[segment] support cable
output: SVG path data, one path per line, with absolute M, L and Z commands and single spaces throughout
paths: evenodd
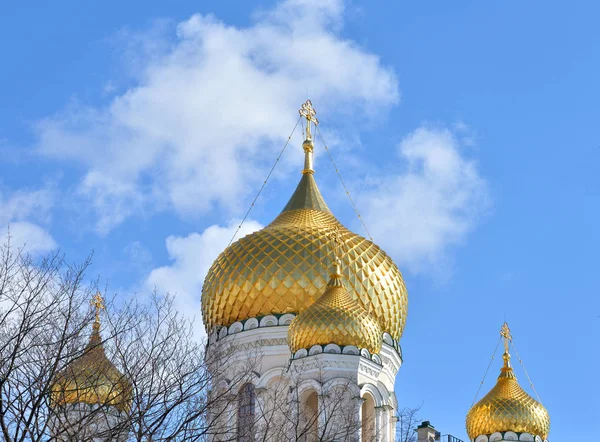
M 244 223 L 248 217 L 257 200 L 261 194 L 268 181 L 272 174 L 275 168 L 287 147 L 302 117 L 300 116 L 297 121 L 292 131 L 275 161 L 266 178 L 263 182 L 259 190 L 245 215 L 240 223 L 237 228 L 228 244 L 227 248 L 232 244 Z
M 542 403 L 533 383 L 525 367 L 524 363 L 523 363 L 515 345 L 513 340 L 511 340 L 511 343 L 516 355 L 523 370 L 532 389 L 536 396 L 537 400 L 541 405 Z
M 316 129 L 321 140 L 329 156 L 331 163 L 332 163 L 340 181 L 351 204 L 367 235 L 370 241 L 374 241 L 362 217 L 361 216 L 355 203 L 351 196 L 349 191 L 342 177 L 327 145 L 324 139 L 320 130 L 319 126 L 317 124 Z
M 481 382 L 471 405 L 472 408 L 475 403 L 475 401 L 476 401 L 481 389 L 483 386 L 488 373 L 493 362 L 499 346 L 502 339 L 501 335 L 499 338 L 493 354 Z

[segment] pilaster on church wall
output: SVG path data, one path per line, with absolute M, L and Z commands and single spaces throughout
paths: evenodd
M 391 442 L 396 440 L 396 427 L 398 420 L 398 418 L 396 414 L 397 407 L 390 410 L 388 417 L 388 427 L 389 441 Z
M 380 356 L 382 363 L 382 371 L 379 380 L 385 385 L 388 390 L 393 391 L 396 380 L 396 377 L 402 364 L 402 358 L 396 349 L 384 342 L 380 351 Z
M 387 406 L 380 406 L 375 408 L 376 441 L 377 442 L 386 442 L 391 441 L 389 431 L 389 414 L 393 407 Z

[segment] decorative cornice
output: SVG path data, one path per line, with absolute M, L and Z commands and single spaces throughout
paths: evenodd
M 480 435 L 473 439 L 473 442 L 510 442 L 514 441 L 531 442 L 549 442 L 543 439 L 538 435 L 533 435 L 529 433 L 522 433 L 510 431 L 506 431 L 504 432 L 497 432 L 490 434 Z

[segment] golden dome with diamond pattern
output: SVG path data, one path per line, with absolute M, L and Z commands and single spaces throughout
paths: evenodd
M 292 354 L 301 349 L 309 349 L 314 345 L 320 345 L 324 346 L 331 343 L 343 346 L 353 345 L 359 348 L 365 348 L 372 353 L 379 353 L 382 345 L 382 331 L 376 319 L 353 299 L 345 288 L 339 266 L 337 262 L 325 291 L 317 301 L 292 320 L 288 330 L 288 343 Z
M 327 247 L 331 233 L 338 230 L 344 244 L 343 273 L 350 296 L 362 307 L 373 314 L 383 330 L 397 340 L 401 337 L 407 314 L 408 296 L 401 273 L 389 256 L 373 242 L 348 230 L 332 215 L 317 186 L 312 165 L 313 145 L 308 128 L 311 124 L 308 120 L 307 139 L 303 145 L 305 153 L 305 165 L 301 179 L 291 198 L 279 216 L 265 228 L 239 239 L 224 250 L 213 263 L 205 279 L 202 290 L 202 311 L 204 323 L 209 332 L 216 326 L 228 326 L 237 321 L 273 314 L 300 313 L 316 301 L 327 285 L 327 280 L 323 270 L 325 264 L 335 259 L 334 252 Z
M 86 403 L 91 405 L 112 406 L 121 411 L 129 411 L 132 401 L 132 388 L 131 384 L 106 356 L 100 334 L 100 324 L 98 314 L 102 300 L 97 294 L 94 299 L 96 307 L 96 320 L 93 325 L 93 330 L 89 342 L 82 355 L 69 364 L 66 368 L 57 375 L 53 382 L 51 389 L 51 402 L 53 406 L 60 406 L 70 404 Z
M 527 394 L 520 386 L 510 364 L 510 355 L 507 348 L 503 354 L 504 364 L 496 384 L 492 390 L 469 410 L 466 420 L 467 432 L 471 441 L 481 435 L 490 435 L 497 432 L 503 433 L 509 431 L 517 433 L 528 433 L 534 436 L 538 436 L 543 440 L 547 439 L 550 429 L 550 415 L 543 405 Z

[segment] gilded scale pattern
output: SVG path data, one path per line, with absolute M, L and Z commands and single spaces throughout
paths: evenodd
M 268 226 L 235 242 L 220 255 L 211 267 L 204 283 L 202 297 L 203 318 L 208 330 L 217 325 L 227 326 L 237 321 L 269 314 L 300 313 L 313 303 L 325 289 L 327 282 L 326 263 L 332 262 L 335 258 L 329 237 L 335 230 L 339 230 L 345 252 L 342 258 L 342 272 L 351 296 L 362 307 L 374 315 L 383 329 L 396 339 L 401 337 L 407 313 L 407 293 L 401 273 L 391 259 L 377 245 L 343 227 L 335 217 L 329 213 L 319 210 L 301 208 L 284 211 Z
M 306 139 L 303 144 L 305 161 L 300 182 L 282 213 L 266 228 L 242 238 L 225 249 L 209 269 L 202 290 L 202 311 L 205 326 L 209 332 L 216 326 L 229 326 L 234 322 L 270 314 L 301 313 L 322 294 L 327 283 L 326 263 L 334 262 L 335 257 L 330 245 L 330 234 L 337 231 L 344 247 L 343 272 L 351 296 L 358 304 L 376 317 L 382 329 L 396 339 L 401 337 L 406 318 L 408 298 L 402 275 L 391 259 L 375 244 L 343 227 L 330 212 L 314 180 L 313 157 L 314 147 L 310 127 L 318 124 L 316 113 L 309 99 L 298 112 L 306 119 Z
M 288 343 L 293 354 L 301 348 L 309 349 L 314 345 L 326 345 L 332 343 L 342 346 L 353 345 L 359 348 L 365 348 L 372 353 L 379 353 L 382 345 L 382 331 L 374 317 L 370 314 L 353 299 L 345 288 L 338 268 L 336 268 L 322 296 L 314 303 L 292 321 L 288 331 Z
M 540 436 L 543 440 L 547 439 L 550 428 L 550 418 L 546 409 L 538 402 L 529 396 L 520 386 L 510 364 L 510 355 L 506 351 L 503 356 L 504 364 L 496 385 L 488 394 L 472 407 L 467 416 L 466 423 L 468 435 L 473 440 L 480 435 L 490 435 L 496 432 L 512 431 L 518 433 L 528 433 L 536 436 Z

